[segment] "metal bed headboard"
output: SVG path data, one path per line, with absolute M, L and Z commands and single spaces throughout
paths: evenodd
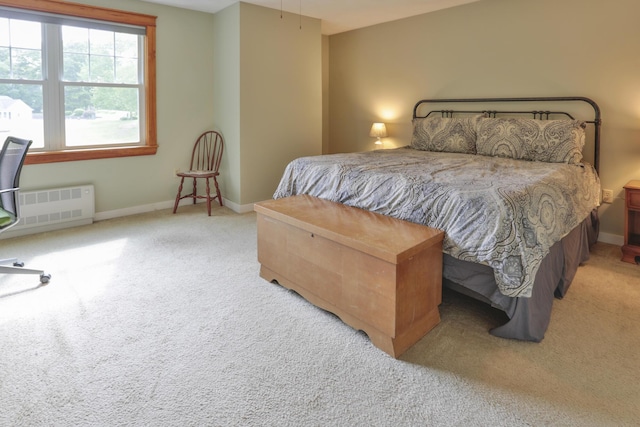
M 425 115 L 418 115 L 419 107 L 426 104 L 447 103 L 482 103 L 486 104 L 497 103 L 516 103 L 533 102 L 537 103 L 558 102 L 583 102 L 588 104 L 594 109 L 594 115 L 592 120 L 584 120 L 586 123 L 594 125 L 594 167 L 599 173 L 600 139 L 601 116 L 599 106 L 591 99 L 584 97 L 524 97 L 522 98 L 481 98 L 459 99 L 426 99 L 418 101 L 415 105 L 413 111 L 413 118 L 424 118 L 434 113 L 440 113 L 445 117 L 452 117 L 454 113 L 470 114 L 475 113 L 486 114 L 490 117 L 495 117 L 499 114 L 531 114 L 533 118 L 542 120 L 549 119 L 549 116 L 563 115 L 571 119 L 575 119 L 570 113 L 563 111 L 539 110 L 529 110 L 525 111 L 513 110 L 491 110 L 487 109 L 477 110 L 431 110 Z

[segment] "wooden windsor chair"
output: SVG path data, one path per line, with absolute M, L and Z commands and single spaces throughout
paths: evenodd
M 198 199 L 206 199 L 208 215 L 211 216 L 211 199 L 218 199 L 220 206 L 223 206 L 222 198 L 217 179 L 219 175 L 219 169 L 224 147 L 224 142 L 220 133 L 216 131 L 206 131 L 197 138 L 193 148 L 189 170 L 185 172 L 177 172 L 177 176 L 181 178 L 174 206 L 173 213 L 175 214 L 181 199 L 192 198 L 194 205 Z M 193 181 L 193 191 L 189 194 L 182 196 L 182 192 L 185 178 L 191 178 Z M 206 195 L 197 195 L 197 179 L 204 179 L 206 183 Z M 212 178 L 216 191 L 216 195 L 212 198 L 210 192 L 210 181 Z

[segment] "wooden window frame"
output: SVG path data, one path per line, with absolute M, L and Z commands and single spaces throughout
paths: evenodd
M 50 13 L 145 27 L 146 33 L 144 47 L 145 55 L 144 59 L 145 65 L 144 74 L 146 119 L 145 124 L 145 145 L 133 147 L 104 147 L 92 149 L 68 149 L 57 151 L 48 151 L 28 153 L 25 164 L 39 164 L 72 161 L 123 157 L 149 155 L 154 155 L 157 151 L 156 86 L 156 20 L 155 16 L 57 0 L 0 0 L 0 5 L 19 9 Z

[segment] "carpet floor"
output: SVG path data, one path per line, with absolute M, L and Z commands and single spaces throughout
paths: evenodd
M 43 268 L 53 276 L 49 284 L 41 287 L 36 276 L 0 276 L 0 426 L 518 426 L 631 426 L 640 423 L 640 266 L 620 262 L 620 247 L 596 243 L 590 261 L 580 268 L 567 297 L 554 303 L 550 327 L 541 344 L 493 338 L 487 331 L 499 323 L 503 315 L 484 304 L 445 290 L 440 324 L 396 361 L 372 345 L 364 333 L 353 330 L 334 316 L 309 304 L 295 293 L 260 279 L 256 251 L 256 216 L 252 213 L 240 215 L 218 206 L 208 218 L 203 205 L 182 207 L 175 216 L 168 210 L 98 222 L 92 225 L 0 241 L 0 257 L 19 256 L 28 267 Z

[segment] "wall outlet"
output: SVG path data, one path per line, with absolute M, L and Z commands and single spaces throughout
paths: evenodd
M 603 189 L 602 192 L 602 201 L 605 203 L 613 203 L 613 190 L 607 189 Z

